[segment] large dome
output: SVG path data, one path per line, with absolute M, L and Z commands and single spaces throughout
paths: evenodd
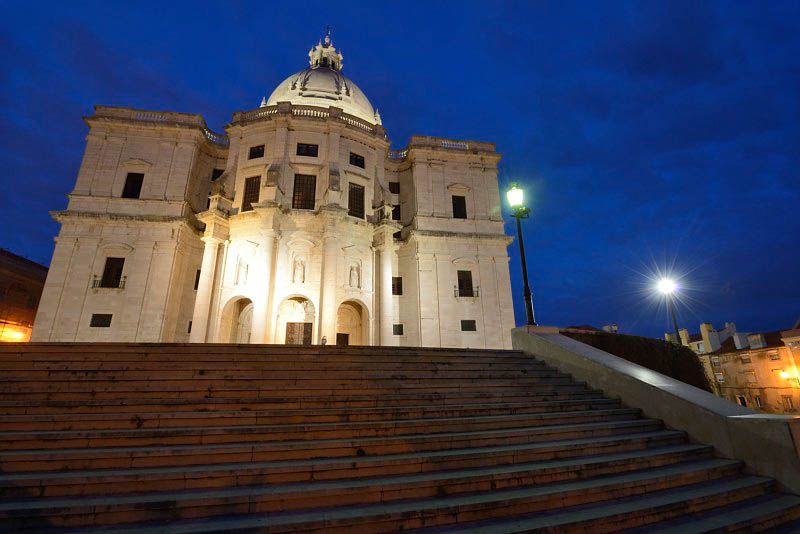
M 328 35 L 324 42 L 320 42 L 309 52 L 310 66 L 284 80 L 272 93 L 263 105 L 273 106 L 280 102 L 290 102 L 296 105 L 308 105 L 324 107 L 334 106 L 341 108 L 346 113 L 362 119 L 372 124 L 381 124 L 380 116 L 373 108 L 370 102 L 358 86 L 341 73 L 343 56 L 333 46 Z

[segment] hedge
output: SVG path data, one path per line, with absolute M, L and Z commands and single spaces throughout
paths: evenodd
M 674 343 L 652 338 L 602 332 L 592 333 L 563 330 L 562 334 L 629 361 L 707 391 L 712 392 L 701 363 L 696 354 L 688 348 Z

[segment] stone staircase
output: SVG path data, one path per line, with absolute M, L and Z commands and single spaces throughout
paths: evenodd
M 800 518 L 800 497 L 777 492 L 771 479 L 743 473 L 740 461 L 715 457 L 710 446 L 691 443 L 683 432 L 671 429 L 519 352 L 404 348 L 199 345 L 73 344 L 31 344 L 0 347 L 0 531 L 179 532 L 501 532 L 604 532 L 631 529 L 646 532 L 765 531 Z

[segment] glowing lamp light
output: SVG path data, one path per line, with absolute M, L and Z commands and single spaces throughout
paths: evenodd
M 507 192 L 507 197 L 509 204 L 512 208 L 517 208 L 522 206 L 524 201 L 524 192 L 516 183 L 512 183 L 510 187 Z
M 787 379 L 789 378 L 789 374 L 787 371 L 783 370 L 780 373 L 780 377 L 783 379 Z
M 6 329 L 0 335 L 0 341 L 11 342 L 16 342 L 25 341 L 26 333 L 22 331 Z
M 657 282 L 656 287 L 658 291 L 666 295 L 669 295 L 676 291 L 678 286 L 674 281 L 668 278 L 662 278 Z

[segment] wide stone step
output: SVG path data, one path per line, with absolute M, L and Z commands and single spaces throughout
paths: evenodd
M 557 506 L 587 504 L 606 500 L 610 497 L 621 498 L 713 480 L 734 477 L 740 468 L 740 462 L 720 459 L 708 459 L 631 472 L 549 484 L 529 485 L 530 473 L 519 478 L 499 476 L 514 472 L 512 466 L 481 472 L 432 473 L 407 476 L 278 485 L 264 485 L 235 488 L 95 497 L 13 500 L 0 502 L 0 517 L 10 525 L 74 526 L 111 524 L 123 522 L 150 521 L 247 513 L 272 513 L 264 527 L 267 532 L 282 532 L 289 526 L 294 530 L 313 531 L 330 527 L 341 528 L 349 521 L 329 521 L 339 512 L 350 511 L 349 527 L 359 532 L 387 531 L 385 520 L 387 509 L 397 505 L 405 511 L 400 528 L 415 526 L 407 523 L 413 514 L 429 523 L 452 522 L 454 509 L 459 521 L 499 517 L 510 512 L 527 513 L 549 510 Z M 741 484 L 728 490 L 742 498 L 760 495 L 771 489 L 772 481 L 759 477 L 737 477 Z M 516 483 L 504 489 L 497 489 L 497 482 Z M 411 503 L 418 505 L 413 512 L 406 507 Z M 333 509 L 322 511 L 317 508 L 338 505 Z M 360 518 L 350 515 L 361 510 Z M 304 510 L 297 514 L 287 510 Z
M 0 464 L 6 473 L 30 471 L 123 468 L 192 465 L 342 457 L 355 457 L 445 450 L 615 436 L 657 431 L 663 428 L 659 420 L 637 419 L 626 421 L 615 421 L 460 432 L 448 432 L 339 439 L 296 440 L 271 442 L 255 441 L 231 443 L 113 447 L 10 450 L 0 451 Z
M 584 456 L 576 448 L 571 457 L 543 461 L 534 459 L 547 452 L 547 448 L 527 446 L 466 449 L 441 453 L 420 453 L 413 455 L 391 455 L 369 458 L 344 458 L 281 462 L 261 462 L 175 468 L 101 470 L 64 473 L 27 473 L 0 475 L 0 498 L 13 498 L 116 494 L 136 492 L 173 491 L 217 487 L 230 487 L 350 479 L 364 477 L 411 475 L 435 472 L 461 477 L 455 470 L 477 470 L 484 474 L 492 474 L 495 487 L 505 487 L 516 483 L 539 484 L 616 473 L 710 458 L 712 447 L 690 444 L 680 444 L 653 448 L 635 449 Z M 518 454 L 510 458 L 511 451 Z
M 625 534 L 696 534 L 708 532 L 754 532 L 789 533 L 790 522 L 800 520 L 800 496 L 781 493 L 773 493 L 732 505 L 724 506 L 701 512 L 695 513 L 633 529 L 625 530 Z M 800 531 L 799 527 L 795 532 Z
M 180 396 L 143 398 L 137 397 L 110 399 L 48 399 L 0 400 L 0 414 L 58 414 L 77 411 L 98 413 L 122 411 L 142 412 L 161 411 L 172 411 L 179 407 L 185 410 L 242 410 L 281 409 L 320 409 L 343 408 L 390 407 L 422 404 L 444 406 L 460 404 L 552 401 L 580 399 L 603 399 L 603 392 L 599 390 L 590 390 L 585 387 L 574 391 L 563 390 L 498 392 L 492 391 L 472 392 L 420 393 L 385 393 L 381 395 L 352 395 L 345 397 L 335 397 L 328 395 L 302 396 L 278 396 L 263 398 L 253 398 L 214 396 L 206 394 L 203 398 L 184 398 Z
M 54 443 L 61 447 L 99 447 L 168 444 L 195 444 L 232 443 L 251 440 L 258 440 L 263 442 L 308 439 L 353 439 L 365 437 L 422 434 L 438 432 L 458 432 L 574 424 L 587 422 L 622 421 L 638 418 L 639 409 L 613 408 L 614 409 L 529 414 L 443 418 L 353 422 L 264 425 L 218 426 L 96 430 L 21 432 L 0 432 L 0 448 L 6 450 L 35 449 L 46 448 Z
M 389 419 L 400 420 L 424 418 L 527 414 L 606 409 L 620 407 L 619 399 L 599 399 L 550 401 L 526 403 L 494 403 L 438 406 L 421 405 L 413 406 L 295 410 L 237 410 L 199 411 L 161 411 L 151 412 L 65 413 L 41 415 L 6 415 L 0 418 L 0 431 L 21 431 L 94 430 L 136 428 L 162 428 L 188 426 L 211 426 L 224 424 L 228 426 L 301 423 L 377 421 Z

